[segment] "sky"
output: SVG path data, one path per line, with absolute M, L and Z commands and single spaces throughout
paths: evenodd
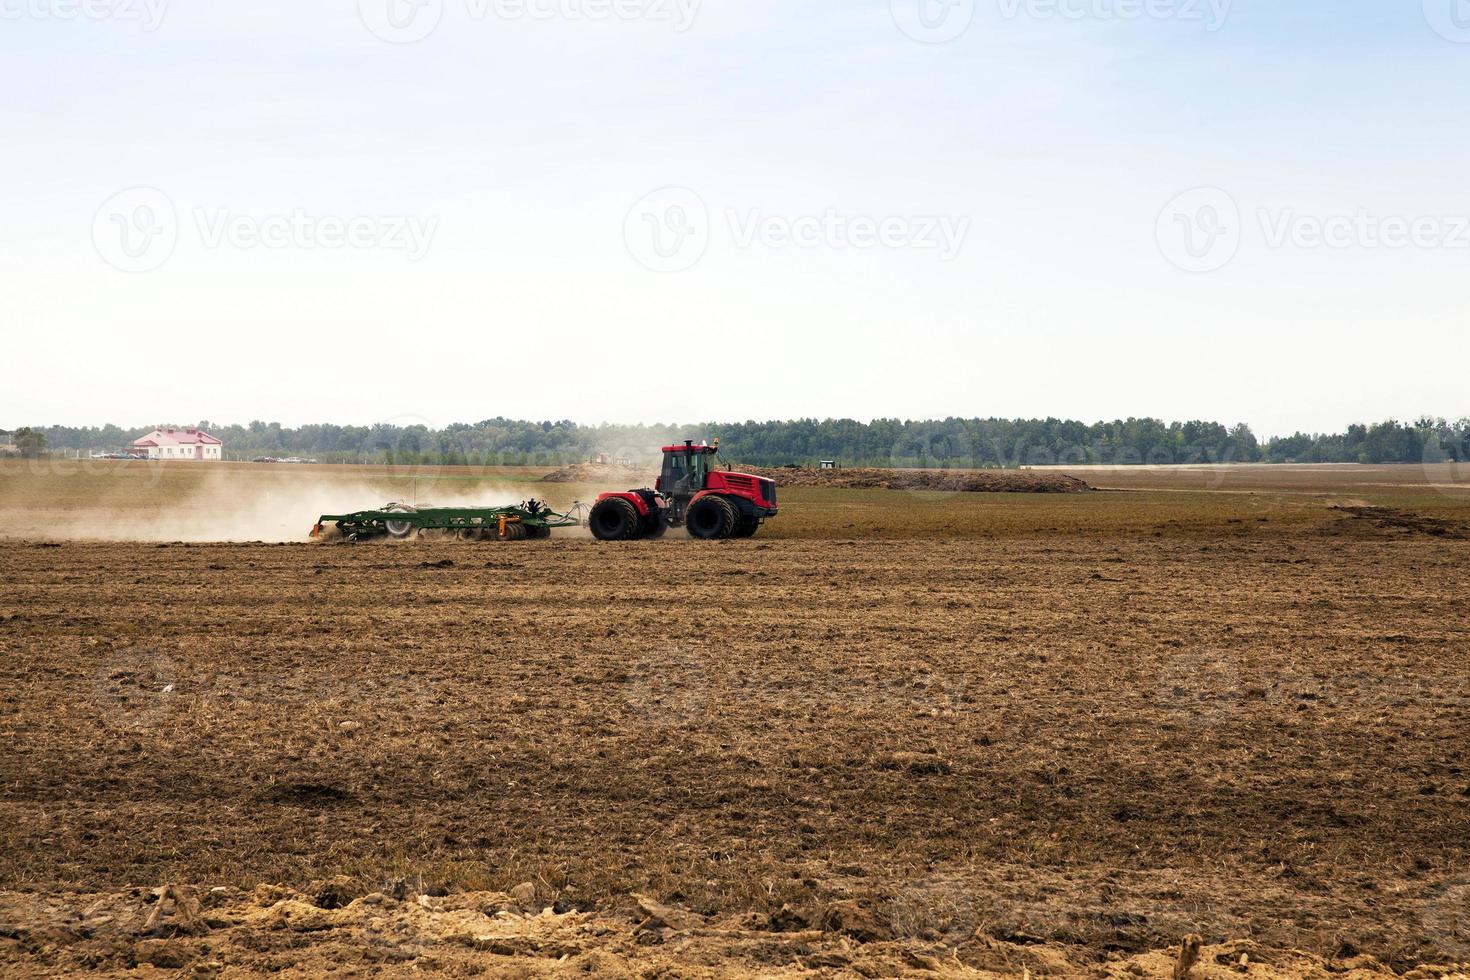
M 602 423 L 830 417 L 1152 417 L 1249 423 L 1262 437 L 1398 417 L 1470 415 L 1466 281 L 1470 281 L 1470 0 L 408 0 L 206 3 L 201 0 L 0 0 L 0 338 L 8 367 L 0 391 L 0 426 L 223 421 L 445 424 L 500 416 Z

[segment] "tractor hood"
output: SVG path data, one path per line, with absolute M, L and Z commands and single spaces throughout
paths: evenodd
M 709 473 L 706 486 L 708 491 L 742 497 L 774 511 L 777 505 L 775 481 L 750 474 L 715 470 Z

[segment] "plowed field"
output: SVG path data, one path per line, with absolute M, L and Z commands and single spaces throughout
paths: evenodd
M 454 973 L 781 971 L 1168 974 L 1181 939 L 1197 932 L 1207 947 L 1195 976 L 1289 975 L 1470 961 L 1470 500 L 1457 486 L 1170 490 L 1039 496 L 793 489 L 757 539 L 709 545 L 678 538 L 609 546 L 575 538 L 517 544 L 220 544 L 174 541 L 97 541 L 19 529 L 28 515 L 86 509 L 105 493 L 11 469 L 0 489 L 6 538 L 0 547 L 0 970 L 19 972 L 159 966 L 200 972 L 438 968 Z M 117 493 L 110 537 L 170 507 Z M 148 920 L 162 885 L 178 886 L 185 908 Z M 316 513 L 289 514 L 304 536 Z M 193 492 L 156 479 L 153 494 Z M 596 488 L 568 486 L 563 504 Z

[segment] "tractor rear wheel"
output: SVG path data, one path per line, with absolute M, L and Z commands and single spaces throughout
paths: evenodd
M 597 503 L 591 510 L 588 523 L 595 537 L 602 541 L 631 540 L 638 537 L 640 520 L 637 510 L 630 501 L 622 497 L 611 497 Z
M 720 496 L 707 496 L 699 498 L 689 509 L 687 516 L 687 526 L 691 536 L 704 540 L 726 539 L 735 534 L 739 526 L 739 516 L 729 501 Z

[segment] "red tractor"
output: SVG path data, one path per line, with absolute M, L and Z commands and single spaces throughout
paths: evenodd
M 587 520 L 595 537 L 603 541 L 661 537 L 669 527 L 686 526 L 691 536 L 703 540 L 753 536 L 763 521 L 777 513 L 775 482 L 761 477 L 715 469 L 713 463 L 718 450 L 718 438 L 713 445 L 696 446 L 692 441 L 663 448 L 663 468 L 654 488 L 600 495 Z

